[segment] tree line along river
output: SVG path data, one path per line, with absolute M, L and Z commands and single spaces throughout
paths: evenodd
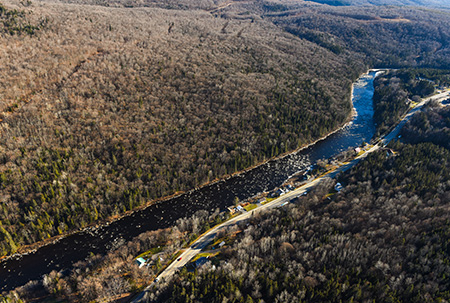
M 171 226 L 180 218 L 193 215 L 198 210 L 213 210 L 217 208 L 222 210 L 231 205 L 236 197 L 243 200 L 262 192 L 269 191 L 280 185 L 292 175 L 309 167 L 320 159 L 326 159 L 334 156 L 343 151 L 369 141 L 373 137 L 375 130 L 373 119 L 373 81 L 378 71 L 370 71 L 358 79 L 353 85 L 353 92 L 352 99 L 356 114 L 353 121 L 337 132 L 320 141 L 306 148 L 283 157 L 269 161 L 255 168 L 227 179 L 152 205 L 144 209 L 140 210 L 107 225 L 87 229 L 81 232 L 65 237 L 54 243 L 42 247 L 28 254 L 14 256 L 4 260 L 0 264 L 0 291 L 7 291 L 25 284 L 29 281 L 39 279 L 44 275 L 54 270 L 58 271 L 71 268 L 73 264 L 88 257 L 91 253 L 98 254 L 105 254 L 111 249 L 130 240 L 143 232 Z

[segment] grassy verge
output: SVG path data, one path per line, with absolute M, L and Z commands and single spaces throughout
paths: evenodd
M 215 251 L 217 252 L 210 252 L 200 253 L 195 256 L 191 261 L 192 262 L 194 262 L 203 257 L 217 257 L 215 256 L 219 255 L 220 251 Z
M 244 207 L 244 209 L 248 212 L 258 207 L 257 206 L 256 204 L 250 204 Z
M 277 198 L 266 198 L 266 201 L 260 203 L 263 205 L 269 203 Z
M 144 258 L 160 252 L 163 251 L 163 247 L 154 247 L 156 248 L 152 248 L 149 250 L 140 254 L 141 255 L 136 256 L 136 259 L 140 257 Z

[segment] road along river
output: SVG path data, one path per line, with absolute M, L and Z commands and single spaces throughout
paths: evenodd
M 214 227 L 201 236 L 189 247 L 182 250 L 178 259 L 174 261 L 158 275 L 158 277 L 142 292 L 137 295 L 131 302 L 136 303 L 146 301 L 146 295 L 151 291 L 153 284 L 164 279 L 170 279 L 174 274 L 188 263 L 208 245 L 216 238 L 219 232 L 237 224 L 242 223 L 258 212 L 278 207 L 282 207 L 288 203 L 293 199 L 298 197 L 307 192 L 319 183 L 326 178 L 334 178 L 338 174 L 351 168 L 364 158 L 369 154 L 376 151 L 380 148 L 385 146 L 391 141 L 395 139 L 404 125 L 410 120 L 415 113 L 421 110 L 425 104 L 432 100 L 439 102 L 446 100 L 449 96 L 449 89 L 424 99 L 406 114 L 401 119 L 397 125 L 385 136 L 379 140 L 376 144 L 356 157 L 350 162 L 342 164 L 330 171 L 319 177 L 309 181 L 305 184 L 270 202 L 259 206 L 253 210 L 241 214 L 225 222 Z
M 107 225 L 96 228 L 90 228 L 81 232 L 68 236 L 28 254 L 17 256 L 4 260 L 0 264 L 0 291 L 10 290 L 26 283 L 31 280 L 39 279 L 44 275 L 53 270 L 62 270 L 71 268 L 73 264 L 88 257 L 91 253 L 98 254 L 103 254 L 133 238 L 143 232 L 171 226 L 179 218 L 189 216 L 202 209 L 211 210 L 218 208 L 222 210 L 231 205 L 236 197 L 242 200 L 272 189 L 280 185 L 287 179 L 294 174 L 305 169 L 318 160 L 332 157 L 349 148 L 358 146 L 365 142 L 369 142 L 374 133 L 375 129 L 373 122 L 373 81 L 377 72 L 372 71 L 362 76 L 354 83 L 352 99 L 356 114 L 352 122 L 339 131 L 320 141 L 304 149 L 288 155 L 282 158 L 276 159 L 223 181 L 217 182 L 168 200 L 155 204 Z

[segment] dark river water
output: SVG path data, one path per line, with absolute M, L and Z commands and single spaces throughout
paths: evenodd
M 212 184 L 199 189 L 151 206 L 103 227 L 94 228 L 69 236 L 54 243 L 43 247 L 32 253 L 8 259 L 0 263 L 0 291 L 10 290 L 26 283 L 31 280 L 38 279 L 53 270 L 62 270 L 70 268 L 78 261 L 83 260 L 91 253 L 102 254 L 146 231 L 171 226 L 179 218 L 189 216 L 202 209 L 211 210 L 218 208 L 222 210 L 233 203 L 235 196 L 242 200 L 272 189 L 280 185 L 290 176 L 305 169 L 318 160 L 332 157 L 349 148 L 358 146 L 372 138 L 374 131 L 372 98 L 373 94 L 373 82 L 376 72 L 372 71 L 362 76 L 354 85 L 353 103 L 357 113 L 352 122 L 343 129 L 307 148 L 279 159 L 273 160 L 251 170 L 223 181 Z

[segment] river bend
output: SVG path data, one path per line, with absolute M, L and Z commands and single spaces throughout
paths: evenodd
M 369 142 L 375 131 L 373 120 L 373 81 L 376 75 L 376 71 L 371 71 L 359 78 L 353 85 L 353 94 L 352 99 L 356 114 L 352 122 L 339 131 L 307 148 L 278 159 L 272 160 L 251 170 L 223 181 L 218 182 L 151 206 L 123 218 L 108 225 L 96 228 L 92 228 L 67 237 L 25 255 L 7 259 L 0 263 L 0 291 L 8 291 L 26 283 L 31 280 L 38 279 L 53 270 L 63 270 L 71 267 L 75 263 L 88 257 L 91 253 L 102 254 L 146 231 L 171 226 L 179 218 L 189 216 L 202 209 L 211 210 L 218 208 L 222 210 L 231 205 L 236 196 L 242 200 L 272 189 L 280 185 L 290 176 L 305 169 L 318 160 L 332 157 L 349 148 L 358 146 L 365 142 Z

